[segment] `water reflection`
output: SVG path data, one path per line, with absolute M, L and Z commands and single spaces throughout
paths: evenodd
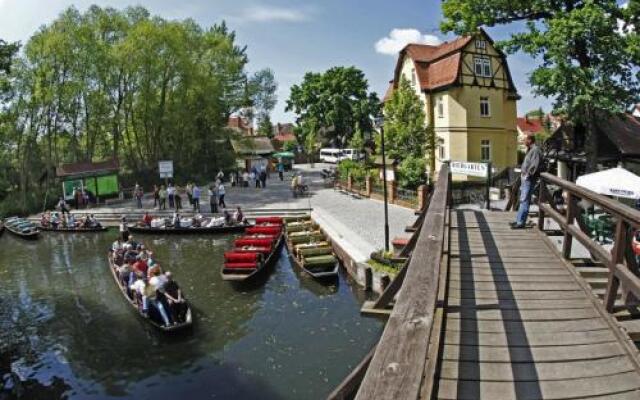
M 71 386 L 70 396 L 81 398 L 125 397 L 140 398 L 162 398 L 178 394 L 195 398 L 323 398 L 370 348 L 377 338 L 382 326 L 379 321 L 360 318 L 358 310 L 363 294 L 341 278 L 337 285 L 322 285 L 291 266 L 285 253 L 261 285 L 233 287 L 220 279 L 219 271 L 222 255 L 234 237 L 186 237 L 138 236 L 153 249 L 165 269 L 171 270 L 192 304 L 195 320 L 194 330 L 177 337 L 163 336 L 138 319 L 121 297 L 107 270 L 106 252 L 115 233 L 79 236 L 46 234 L 35 244 L 5 235 L 0 240 L 0 341 L 11 347 L 20 356 L 13 361 L 13 369 L 24 378 L 32 378 L 47 383 L 60 376 Z

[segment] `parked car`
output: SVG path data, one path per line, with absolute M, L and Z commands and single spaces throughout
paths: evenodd
M 321 162 L 330 163 L 337 163 L 343 159 L 343 155 L 342 150 L 334 148 L 324 148 L 320 150 L 319 157 Z

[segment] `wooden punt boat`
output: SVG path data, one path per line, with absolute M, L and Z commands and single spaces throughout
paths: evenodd
M 336 279 L 339 274 L 339 260 L 333 254 L 329 255 L 325 257 L 333 257 L 333 260 L 326 260 L 326 262 L 316 267 L 312 264 L 314 260 L 310 260 L 312 257 L 307 258 L 297 257 L 290 250 L 290 258 L 295 265 L 316 280 L 323 280 Z
M 138 306 L 130 296 L 129 296 L 127 288 L 121 284 L 118 274 L 116 270 L 116 266 L 112 258 L 111 253 L 108 254 L 109 268 L 114 281 L 125 299 L 129 304 L 134 312 L 143 320 L 155 328 L 166 333 L 170 333 L 183 330 L 192 327 L 193 324 L 191 306 L 186 302 L 186 306 L 185 321 L 170 326 L 166 326 L 160 322 L 161 320 L 157 312 L 152 312 L 148 316 L 142 313 Z
M 281 249 L 285 239 L 283 230 L 282 219 L 277 217 L 264 217 L 256 219 L 256 226 L 246 229 L 245 233 L 258 235 L 238 239 L 234 243 L 241 243 L 247 245 L 232 252 L 225 253 L 225 259 L 221 271 L 222 280 L 236 282 L 244 282 L 252 280 L 273 267 L 277 261 L 281 253 Z M 232 262 L 227 262 L 230 258 L 234 256 L 245 260 L 239 263 Z M 261 249 L 269 249 L 269 253 L 266 253 Z M 274 231 L 272 235 L 269 235 L 270 231 Z
M 63 227 L 56 228 L 50 227 L 38 226 L 38 230 L 47 232 L 70 233 L 89 233 L 104 232 L 108 230 L 108 227 L 80 228 L 61 228 Z
M 215 234 L 232 233 L 243 232 L 246 228 L 252 225 L 238 224 L 236 225 L 213 227 L 191 227 L 185 228 L 163 227 L 158 228 L 138 226 L 131 226 L 128 228 L 130 232 L 134 233 L 151 234 Z
M 30 240 L 37 240 L 39 236 L 39 231 L 36 226 L 36 225 L 27 220 L 22 218 L 13 217 L 5 220 L 4 223 L 5 228 L 11 233 L 23 239 Z
M 316 230 L 316 225 L 309 219 L 293 221 L 286 224 L 287 242 L 292 263 L 301 269 L 315 279 L 322 280 L 334 279 L 338 277 L 339 269 L 339 262 L 324 234 L 320 231 Z

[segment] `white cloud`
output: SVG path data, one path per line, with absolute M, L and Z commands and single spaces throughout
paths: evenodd
M 235 19 L 248 22 L 302 22 L 310 19 L 310 9 L 288 8 L 273 6 L 253 6 L 247 8 L 237 16 L 233 17 Z
M 378 53 L 395 56 L 403 48 L 410 43 L 415 43 L 433 45 L 437 45 L 441 43 L 441 41 L 437 36 L 429 34 L 422 34 L 418 29 L 393 29 L 388 36 L 378 40 L 375 44 L 375 49 Z

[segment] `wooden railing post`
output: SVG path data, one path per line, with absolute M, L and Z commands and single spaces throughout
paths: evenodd
M 350 193 L 352 191 L 353 179 L 351 174 L 349 172 L 347 179 L 347 189 Z
M 575 197 L 573 194 L 569 193 L 567 206 L 566 211 L 566 223 L 568 228 L 573 225 L 575 221 L 575 211 L 577 206 Z M 571 254 L 573 237 L 571 234 L 569 229 L 566 229 L 564 233 L 563 245 L 562 254 L 565 259 L 571 259 Z
M 604 304 L 607 311 L 612 312 L 615 304 L 615 301 L 620 284 L 620 280 L 616 275 L 616 265 L 624 263 L 624 256 L 627 239 L 627 224 L 622 218 L 618 218 L 616 226 L 614 246 L 611 252 L 611 260 L 608 266 L 609 270 L 607 287 L 604 299 Z
M 541 205 L 547 200 L 546 197 L 545 182 L 542 178 L 540 179 L 539 190 L 538 203 L 539 207 L 538 214 L 538 230 L 544 231 L 545 214 Z

